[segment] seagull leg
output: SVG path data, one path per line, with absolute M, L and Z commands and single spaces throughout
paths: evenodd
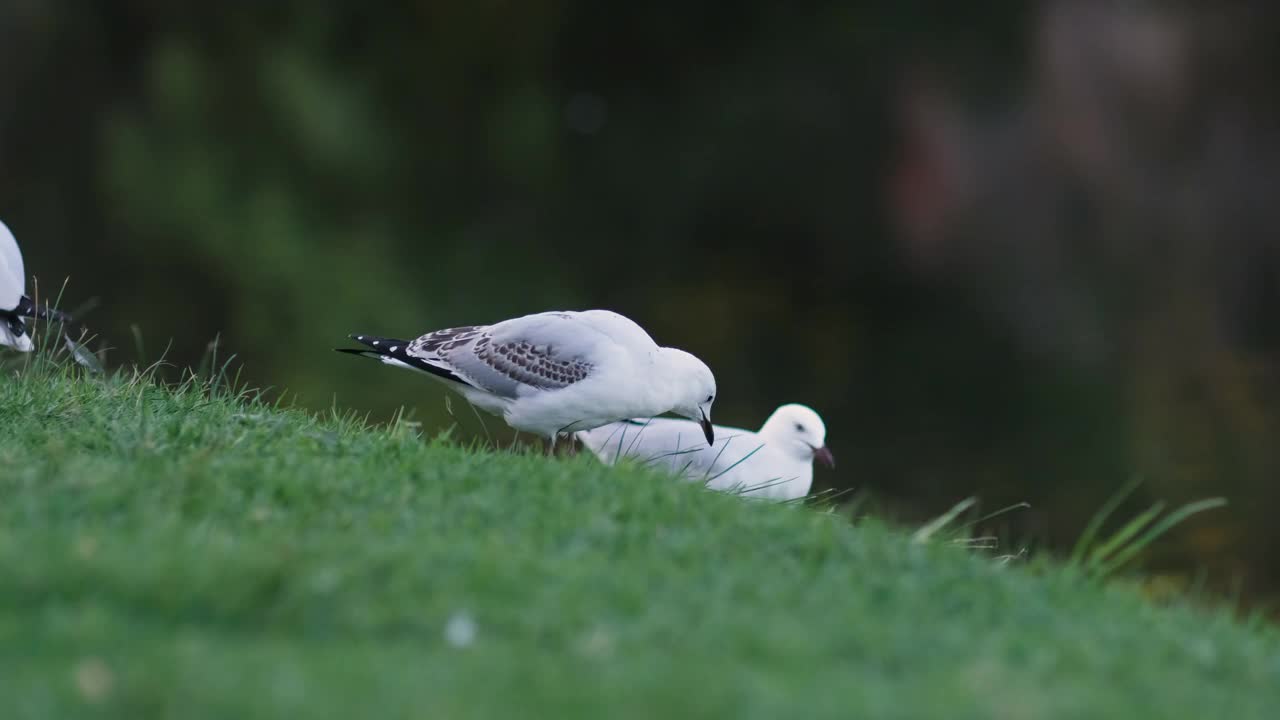
M 566 449 L 562 454 L 568 457 L 576 456 L 578 448 L 576 434 L 568 429 L 576 426 L 576 422 L 567 425 L 554 433 L 552 442 L 555 443 L 555 439 L 563 435 L 567 443 Z

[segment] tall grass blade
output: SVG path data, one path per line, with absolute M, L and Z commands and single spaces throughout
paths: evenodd
M 1086 567 L 1089 571 L 1093 571 L 1114 553 L 1121 549 L 1140 532 L 1157 518 L 1164 508 L 1165 504 L 1161 501 L 1154 504 L 1145 511 L 1132 519 L 1108 539 L 1090 552 Z
M 912 535 L 912 542 L 920 544 L 928 542 L 931 537 L 951 523 L 960 515 L 971 507 L 977 502 L 977 498 L 971 496 L 956 504 L 944 514 L 936 518 L 920 528 Z
M 704 481 L 708 483 L 715 480 L 731 471 L 739 465 L 747 460 L 763 448 L 765 444 L 761 444 L 741 458 L 715 475 Z M 717 455 L 717 462 L 720 456 Z M 728 444 L 726 441 L 726 449 Z
M 1104 504 L 1102 508 L 1092 517 L 1074 546 L 1068 561 L 1069 566 L 1081 567 L 1088 550 L 1093 544 L 1098 533 L 1105 522 L 1109 517 L 1120 505 L 1126 499 L 1135 491 L 1142 481 L 1142 477 L 1136 477 L 1124 486 Z
M 1189 503 L 1171 513 L 1154 525 L 1136 541 L 1125 547 L 1108 562 L 1094 570 L 1097 577 L 1105 577 L 1119 569 L 1152 543 L 1173 528 L 1196 514 L 1226 506 L 1226 498 L 1216 497 Z
M 1029 509 L 1031 506 L 1029 502 L 1023 501 L 1005 507 L 990 513 L 960 527 L 960 529 L 966 530 L 1005 514 L 1021 509 Z

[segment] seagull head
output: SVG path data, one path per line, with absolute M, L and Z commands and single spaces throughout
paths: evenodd
M 760 434 L 771 444 L 805 462 L 811 462 L 816 459 L 829 467 L 834 467 L 834 457 L 825 444 L 826 428 L 820 416 L 807 406 L 796 404 L 788 404 L 780 407 L 773 413 L 762 428 Z
M 677 393 L 677 400 L 671 411 L 676 414 L 687 418 L 699 423 L 709 446 L 714 443 L 714 427 L 711 421 L 711 409 L 716 397 L 716 382 L 713 374 L 708 366 L 692 354 L 672 348 L 663 348 L 662 352 L 669 366 Z

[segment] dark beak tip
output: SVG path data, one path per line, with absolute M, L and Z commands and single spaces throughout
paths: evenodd
M 814 457 L 822 462 L 830 468 L 835 469 L 835 462 L 834 457 L 830 450 L 825 445 L 816 449 L 815 448 Z
M 709 446 L 714 444 L 714 427 L 710 421 L 704 418 L 701 423 L 704 434 Z

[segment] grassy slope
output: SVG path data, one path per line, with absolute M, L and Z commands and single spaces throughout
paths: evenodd
M 857 526 L 802 507 L 756 505 L 634 470 L 607 470 L 584 457 L 567 461 L 470 450 L 419 440 L 409 428 L 369 430 L 347 423 L 116 380 L 82 380 L 10 370 L 0 380 L 0 715 L 6 718 L 68 717 L 689 717 L 1037 718 L 1042 717 L 1272 717 L 1280 702 L 1280 639 L 1274 631 L 1242 628 L 1225 615 L 1151 606 L 1125 590 L 1095 588 L 1055 571 L 1037 574 L 944 545 L 920 546 L 870 521 Z M 449 619 L 477 630 L 471 644 L 458 648 L 445 640 Z

